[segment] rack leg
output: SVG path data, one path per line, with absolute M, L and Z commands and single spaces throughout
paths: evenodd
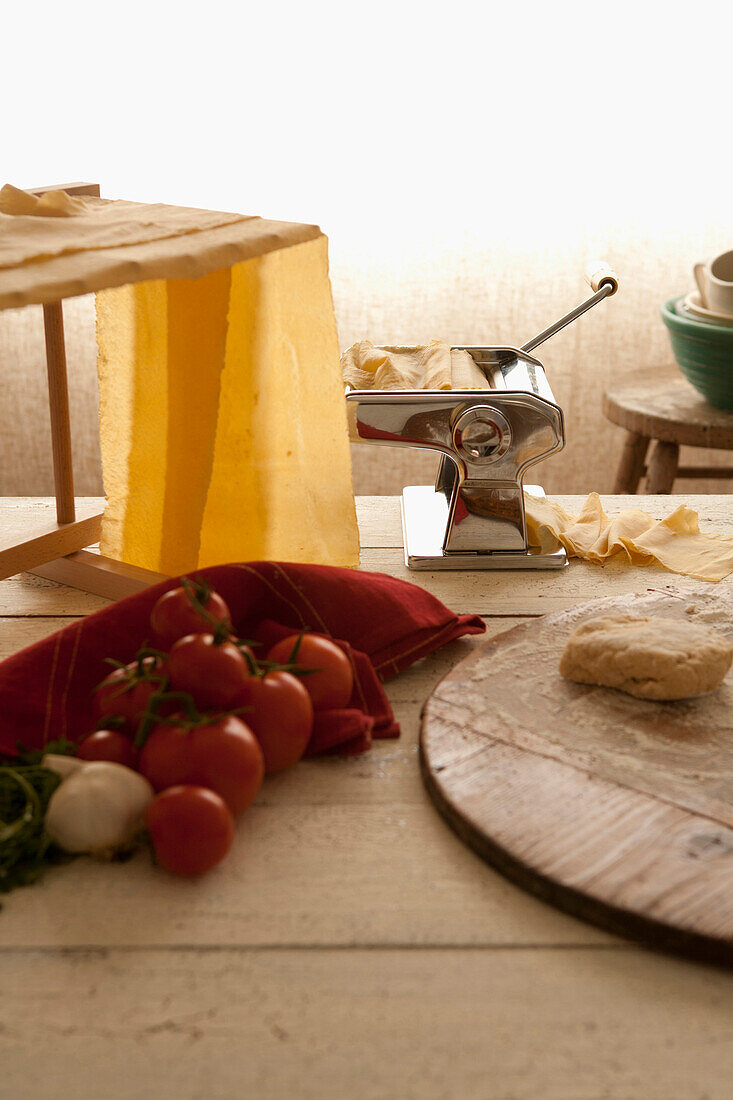
M 67 376 L 62 305 L 60 301 L 43 306 L 48 380 L 55 491 L 57 506 L 57 519 L 60 524 L 75 522 L 75 499 L 74 494 Z

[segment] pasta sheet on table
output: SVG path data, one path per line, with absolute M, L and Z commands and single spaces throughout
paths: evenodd
M 640 509 L 634 508 L 609 516 L 604 512 L 599 495 L 593 492 L 588 496 L 578 516 L 571 515 L 556 502 L 525 493 L 525 505 L 529 543 L 551 553 L 562 545 L 570 556 L 597 563 L 601 563 L 618 554 L 634 565 L 658 564 L 672 572 L 710 581 L 720 581 L 733 572 L 733 538 L 700 532 L 697 512 L 684 505 L 679 506 L 662 520 L 656 520 Z

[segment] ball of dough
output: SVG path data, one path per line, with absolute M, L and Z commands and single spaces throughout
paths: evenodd
M 726 638 L 706 627 L 682 619 L 645 618 L 622 614 L 588 620 L 578 627 L 568 640 L 560 662 L 560 671 L 563 677 L 577 682 L 612 687 L 640 698 L 658 700 L 672 700 L 692 697 L 714 690 L 722 682 L 733 661 L 733 647 Z

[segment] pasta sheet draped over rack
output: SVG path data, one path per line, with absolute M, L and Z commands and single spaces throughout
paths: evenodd
M 96 291 L 102 465 L 107 501 L 100 546 L 107 556 L 169 576 L 233 560 L 269 558 L 353 566 L 358 564 L 359 548 L 337 334 L 328 271 L 327 239 L 316 226 L 272 221 L 240 214 L 74 196 L 58 191 L 37 196 L 6 185 L 0 192 L 0 309 L 58 300 Z

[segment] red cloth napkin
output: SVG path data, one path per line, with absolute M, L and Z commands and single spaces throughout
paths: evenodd
M 457 616 L 424 589 L 386 575 L 325 566 L 256 561 L 212 567 L 196 572 L 227 601 L 238 635 L 263 641 L 263 648 L 288 634 L 305 629 L 328 635 L 340 643 L 352 660 L 355 673 L 354 693 L 347 709 L 319 712 L 308 752 L 362 752 L 370 746 L 372 738 L 397 737 L 400 731 L 380 682 L 461 635 L 482 633 L 486 627 L 479 616 Z M 109 671 L 105 656 L 127 663 L 150 636 L 150 610 L 163 592 L 181 583 L 179 578 L 164 582 L 119 601 L 0 662 L 0 751 L 14 753 L 18 740 L 29 748 L 38 748 L 59 737 L 80 741 L 93 729 L 92 705 L 93 689 Z

